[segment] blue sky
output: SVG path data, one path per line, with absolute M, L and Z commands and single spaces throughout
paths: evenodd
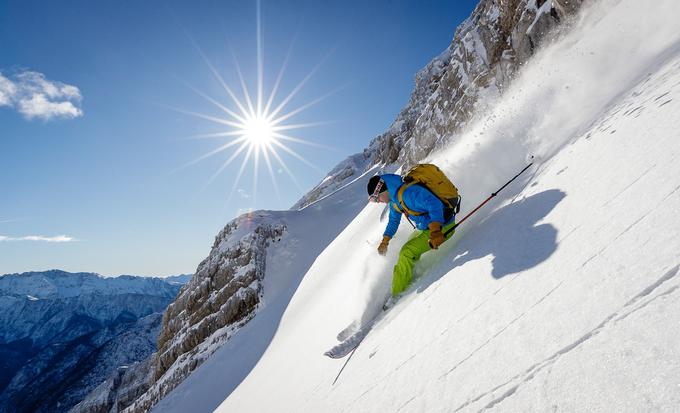
M 281 150 L 277 151 L 297 181 L 297 185 L 280 166 L 273 166 L 280 198 L 264 164 L 260 165 L 256 187 L 252 162 L 248 164 L 237 186 L 233 186 L 243 158 L 237 158 L 214 179 L 210 180 L 234 151 L 230 149 L 183 168 L 188 164 L 234 138 L 190 139 L 194 135 L 225 132 L 231 128 L 188 113 L 192 112 L 225 119 L 230 116 L 191 89 L 195 88 L 231 110 L 239 110 L 201 56 L 200 49 L 232 90 L 243 101 L 233 55 L 238 62 L 251 95 L 257 95 L 257 24 L 256 1 L 49 2 L 26 0 L 0 3 L 0 274 L 57 268 L 69 271 L 90 271 L 105 274 L 165 275 L 192 272 L 209 251 L 215 235 L 231 219 L 247 209 L 287 209 L 342 159 L 363 149 L 371 138 L 384 131 L 408 101 L 415 73 L 448 46 L 457 25 L 470 13 L 476 1 L 261 1 L 261 22 L 264 92 L 268 97 L 287 55 L 289 59 L 274 101 L 275 107 L 312 73 L 281 114 L 320 100 L 285 121 L 289 124 L 322 123 L 316 126 L 290 131 L 290 135 L 321 146 L 284 142 L 314 167 Z

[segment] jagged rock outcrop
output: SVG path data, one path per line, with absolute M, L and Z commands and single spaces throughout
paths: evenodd
M 451 56 L 440 78 L 431 77 L 430 85 L 435 88 L 410 132 L 401 137 L 403 145 L 397 159 L 388 159 L 407 165 L 414 164 L 429 154 L 435 147 L 448 143 L 472 117 L 478 109 L 476 105 L 483 100 L 484 96 L 501 94 L 510 82 L 517 68 L 527 62 L 541 44 L 551 35 L 561 22 L 571 17 L 581 4 L 582 0 L 522 0 L 508 1 L 491 0 L 480 2 L 470 18 L 459 27 L 449 49 Z
M 469 18 L 459 26 L 449 47 L 416 74 L 414 89 L 407 104 L 387 131 L 373 139 L 365 150 L 340 163 L 317 187 L 295 204 L 294 208 L 300 208 L 332 191 L 376 164 L 397 164 L 407 167 L 424 158 L 436 148 L 449 143 L 474 114 L 484 111 L 482 105 L 489 98 L 493 99 L 506 89 L 518 68 L 528 61 L 538 48 L 553 35 L 579 10 L 584 0 L 481 0 Z M 369 160 L 361 164 L 364 168 L 354 168 L 354 174 L 346 174 L 349 159 L 359 157 Z
M 112 400 L 109 406 L 126 407 L 126 412 L 143 412 L 149 409 L 183 380 L 236 331 L 255 316 L 261 301 L 266 262 L 267 245 L 271 242 L 280 239 L 286 227 L 275 218 L 264 212 L 254 212 L 240 217 L 229 223 L 216 237 L 209 256 L 200 263 L 192 280 L 183 287 L 175 301 L 166 309 L 158 342 L 158 350 L 153 360 L 129 370 L 137 377 L 147 377 L 146 381 L 138 380 L 136 386 L 130 386 L 126 391 L 139 393 L 144 390 L 143 394 L 129 406 L 121 399 Z M 101 388 L 111 394 L 122 392 L 113 385 L 109 389 Z M 79 411 L 98 411 L 91 402 L 91 410 L 79 405 Z M 103 396 L 91 395 L 90 399 L 103 399 Z

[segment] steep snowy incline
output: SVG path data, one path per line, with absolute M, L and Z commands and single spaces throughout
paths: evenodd
M 388 289 L 392 266 L 411 229 L 403 223 L 385 259 L 375 253 L 386 220 L 382 209 L 370 204 L 318 257 L 296 290 L 264 352 L 250 347 L 265 319 L 257 317 L 155 408 L 161 412 L 210 411 L 223 399 L 217 411 L 449 412 L 456 411 L 673 411 L 680 403 L 680 219 L 680 36 L 672 16 L 680 15 L 680 5 L 674 0 L 660 0 L 651 7 L 636 0 L 603 0 L 591 7 L 572 33 L 534 58 L 491 113 L 482 118 L 451 146 L 433 157 L 459 185 L 468 211 L 536 155 L 534 172 L 507 188 L 504 195 L 469 221 L 442 250 L 426 255 L 416 270 L 422 277 L 374 328 L 341 372 L 344 362 L 323 357 L 322 353 L 336 343 L 335 335 L 349 323 L 376 313 L 378 300 Z M 254 350 L 258 361 L 234 382 L 233 371 L 242 374 L 241 360 L 248 360 Z
M 166 411 L 166 403 L 181 404 L 171 400 L 187 396 L 200 398 L 204 410 L 211 410 L 217 407 L 228 393 L 235 389 L 257 364 L 268 348 L 279 327 L 281 318 L 309 268 L 326 245 L 334 239 L 365 205 L 367 196 L 365 188 L 369 176 L 373 173 L 372 169 L 334 193 L 329 194 L 299 210 L 283 211 L 257 211 L 253 213 L 253 220 L 266 220 L 286 228 L 280 238 L 266 246 L 266 274 L 263 278 L 261 304 L 257 307 L 255 316 L 242 326 L 230 327 L 228 340 L 222 338 L 219 331 L 203 342 L 200 356 L 205 358 L 215 350 L 233 355 L 222 358 L 210 357 L 209 361 L 217 360 L 216 364 L 204 369 L 211 378 L 206 385 L 192 390 L 189 396 L 180 389 L 174 390 L 155 407 L 155 411 Z M 126 411 L 146 411 L 145 398 L 139 398 Z M 178 367 L 174 364 L 163 376 L 172 376 Z M 238 234 L 226 240 L 239 240 Z M 188 359 L 186 363 L 196 363 L 196 359 Z M 158 383 L 163 386 L 164 377 Z

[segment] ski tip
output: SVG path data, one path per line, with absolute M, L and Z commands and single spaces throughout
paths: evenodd
M 325 352 L 324 355 L 332 359 L 341 359 L 345 357 L 349 354 L 351 353 L 358 348 L 358 344 L 351 347 L 341 347 L 332 349 Z

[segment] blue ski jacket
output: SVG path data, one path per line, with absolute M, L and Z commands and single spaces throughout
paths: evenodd
M 439 222 L 444 226 L 454 221 L 455 215 L 445 222 L 445 205 L 428 189 L 420 185 L 412 185 L 403 192 L 403 201 L 410 210 L 424 214 L 416 216 L 408 214 L 409 218 L 419 230 L 428 230 L 428 225 L 432 222 Z M 385 174 L 380 177 L 386 184 L 391 200 L 389 204 L 390 209 L 389 220 L 384 235 L 393 237 L 398 229 L 401 219 L 403 213 L 397 197 L 398 189 L 404 184 L 401 175 L 391 174 Z

